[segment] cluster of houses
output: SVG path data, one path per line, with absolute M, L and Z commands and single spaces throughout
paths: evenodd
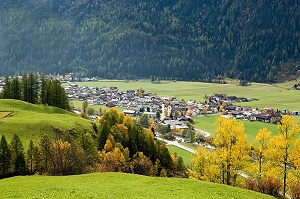
M 257 121 L 269 123 L 275 123 L 279 122 L 282 118 L 282 114 L 286 114 L 286 112 L 280 112 L 279 110 L 275 111 L 273 109 L 269 108 L 265 108 L 261 111 L 257 109 L 251 109 L 251 107 L 247 106 L 242 106 L 244 107 L 238 106 L 233 104 L 233 102 L 244 102 L 248 101 L 259 100 L 258 99 L 242 97 L 230 96 L 228 96 L 224 94 L 218 94 L 211 96 L 209 100 L 209 103 L 214 104 L 221 104 L 225 103 L 226 105 L 224 109 L 225 110 L 219 110 L 224 113 L 223 116 L 226 117 L 233 117 L 237 119 L 241 119 L 253 121 Z
M 151 95 L 151 93 L 140 92 L 133 90 L 122 91 L 114 86 L 98 88 L 85 86 L 81 87 L 76 84 L 69 82 L 69 86 L 64 86 L 70 100 L 74 99 L 81 100 L 87 100 L 89 105 L 104 105 L 108 107 L 125 107 L 124 114 L 132 116 L 137 116 L 143 114 L 145 114 L 152 118 L 156 121 L 168 126 L 172 129 L 186 129 L 188 128 L 186 124 L 187 121 L 193 123 L 192 117 L 202 114 L 212 114 L 221 112 L 224 117 L 231 117 L 253 121 L 258 121 L 271 123 L 275 123 L 281 120 L 282 114 L 286 114 L 286 112 L 273 111 L 273 109 L 267 108 L 261 111 L 245 106 L 243 107 L 232 104 L 236 102 L 252 101 L 257 99 L 243 97 L 229 96 L 225 94 L 217 94 L 210 96 L 206 103 L 198 103 L 192 100 L 185 102 L 180 101 L 175 97 L 160 97 Z

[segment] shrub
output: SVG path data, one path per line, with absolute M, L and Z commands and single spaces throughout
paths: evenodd
M 245 183 L 245 187 L 246 189 L 258 192 L 259 191 L 258 186 L 258 180 L 253 178 L 250 178 L 250 177 L 246 179 Z
M 290 186 L 291 192 L 291 198 L 294 199 L 300 199 L 300 184 L 298 183 L 294 183 Z
M 274 196 L 278 196 L 279 195 L 279 191 L 282 185 L 279 179 L 273 178 L 267 178 L 265 179 L 259 179 L 258 182 L 258 186 L 259 192 L 260 192 Z

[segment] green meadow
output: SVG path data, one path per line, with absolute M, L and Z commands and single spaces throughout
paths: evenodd
M 260 128 L 265 128 L 269 129 L 272 133 L 272 135 L 274 135 L 278 134 L 278 130 L 277 125 L 269 123 L 266 123 L 255 121 L 252 122 L 248 120 L 238 120 L 238 122 L 244 123 L 244 130 L 248 138 L 248 142 L 253 142 Z M 194 118 L 195 125 L 194 123 L 195 128 L 197 128 L 206 131 L 210 133 L 212 137 L 215 137 L 216 133 L 216 128 L 214 124 L 214 123 L 216 119 L 217 115 L 210 115 L 206 116 L 199 116 Z
M 183 160 L 184 164 L 188 166 L 191 166 L 192 158 L 193 158 L 193 154 L 189 152 L 184 150 L 172 145 L 168 145 L 168 149 L 171 154 L 175 154 L 176 152 L 177 156 L 179 156 L 183 158 Z M 190 147 L 192 146 L 187 146 Z
M 12 112 L 12 114 L 7 117 L 0 117 L 0 136 L 4 135 L 9 143 L 14 134 L 18 134 L 23 143 L 24 147 L 27 148 L 31 139 L 34 141 L 38 141 L 40 137 L 44 134 L 51 134 L 56 129 L 60 129 L 64 131 L 75 129 L 78 133 L 87 132 L 92 132 L 92 128 L 91 121 L 83 119 L 77 115 L 55 107 L 46 106 L 42 105 L 36 105 L 27 103 L 22 101 L 1 99 L 0 102 L 0 109 L 1 113 L 7 113 Z
M 261 199 L 274 198 L 274 197 L 256 192 L 229 186 L 196 180 L 189 179 L 171 178 L 150 177 L 121 173 L 95 173 L 73 176 L 22 176 L 4 179 L 0 180 L 0 188 L 1 186 L 0 198 L 5 199 L 13 198 L 24 199 L 54 199 L 58 198 L 62 199 L 66 198 L 71 199 L 85 198 L 106 199 L 112 198 L 125 199 L 129 198 L 134 199 L 147 198 L 151 199 L 156 198 L 162 199 L 167 198 L 177 199 L 188 198 L 199 198 L 222 199 L 234 198 L 253 199 L 259 198 Z

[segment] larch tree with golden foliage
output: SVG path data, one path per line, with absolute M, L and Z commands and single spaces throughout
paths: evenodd
M 282 179 L 283 177 L 283 195 L 287 194 L 286 193 L 287 187 L 287 179 L 289 170 L 289 166 L 293 165 L 293 164 L 297 163 L 295 158 L 296 150 L 298 150 L 298 145 L 295 145 L 296 141 L 296 137 L 299 132 L 299 127 L 294 121 L 292 117 L 288 115 L 283 117 L 280 123 L 277 124 L 279 132 L 279 134 L 271 138 L 268 146 L 268 150 L 267 157 L 269 161 L 269 172 L 266 174 L 271 177 L 277 177 L 283 174 Z
M 257 148 L 256 146 L 255 148 L 255 152 L 254 152 L 257 158 L 258 166 L 258 174 L 261 178 L 263 172 L 262 165 L 265 158 L 265 154 L 267 149 L 267 145 L 271 135 L 271 131 L 270 131 L 266 128 L 261 128 L 256 136 L 255 140 L 258 144 Z
M 238 176 L 240 171 L 246 166 L 249 159 L 247 141 L 247 137 L 244 131 L 244 123 L 239 122 L 235 119 L 231 118 L 230 119 L 219 116 L 215 122 L 215 126 L 217 127 L 216 132 L 217 133 L 213 143 L 216 147 L 215 155 L 216 159 L 216 163 L 219 167 L 222 181 L 223 184 L 231 185 L 235 185 Z
M 201 147 L 197 147 L 197 154 L 196 152 L 193 156 L 192 163 L 193 170 L 189 170 L 189 177 L 195 179 L 218 183 L 221 183 L 221 180 L 219 168 L 215 161 L 214 151 L 210 151 Z

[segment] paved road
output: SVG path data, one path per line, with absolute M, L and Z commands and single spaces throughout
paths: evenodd
M 179 141 L 173 141 L 167 140 L 159 137 L 156 139 L 161 140 L 167 143 L 167 145 L 172 145 L 187 151 L 193 153 L 197 152 L 196 151 L 188 147 L 184 146 L 179 143 L 177 142 Z
M 211 134 L 207 132 L 196 128 L 194 128 L 195 131 L 200 133 L 201 134 L 205 137 L 209 137 L 210 135 Z

